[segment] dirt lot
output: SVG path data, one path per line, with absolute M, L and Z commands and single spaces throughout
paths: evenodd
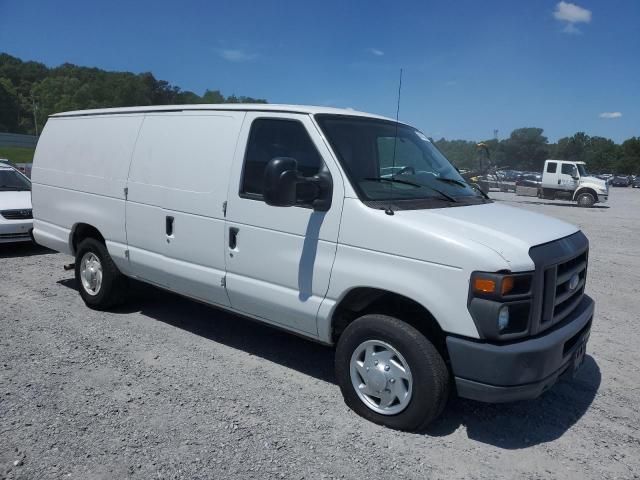
M 498 199 L 579 224 L 592 242 L 588 292 L 598 303 L 586 362 L 575 381 L 561 383 L 538 400 L 505 405 L 492 405 L 452 399 L 444 415 L 426 434 L 405 434 L 369 424 L 347 409 L 333 380 L 332 350 L 146 286 L 138 286 L 129 304 L 114 314 L 87 310 L 77 293 L 72 273 L 61 269 L 71 258 L 34 248 L 0 246 L 0 478 L 294 478 L 640 478 L 640 326 L 638 320 L 640 284 L 640 190 L 614 189 L 609 207 L 584 210 L 565 204 L 496 193 Z

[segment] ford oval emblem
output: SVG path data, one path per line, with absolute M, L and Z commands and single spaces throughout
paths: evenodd
M 572 291 L 576 289 L 579 283 L 579 275 L 576 273 L 572 275 L 569 282 L 569 290 Z

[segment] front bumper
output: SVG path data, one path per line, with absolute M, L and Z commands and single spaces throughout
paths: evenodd
M 606 203 L 608 200 L 608 193 L 606 194 L 598 194 L 598 202 L 601 203 Z
M 5 220 L 0 216 L 0 243 L 4 243 L 28 241 L 32 240 L 31 232 L 33 228 L 33 220 L 30 219 L 26 220 Z
M 570 316 L 558 327 L 539 336 L 521 341 L 504 344 L 484 343 L 457 337 L 447 337 L 447 345 L 458 394 L 462 397 L 487 402 L 496 403 L 535 398 L 553 385 L 561 375 L 573 373 L 584 353 L 584 348 L 589 336 L 594 310 L 594 301 L 585 294 L 582 300 Z

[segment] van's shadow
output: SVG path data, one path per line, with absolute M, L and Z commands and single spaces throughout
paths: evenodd
M 429 427 L 425 434 L 434 437 L 446 436 L 453 433 L 462 425 L 466 426 L 467 435 L 471 439 L 506 449 L 517 449 L 551 441 L 560 437 L 585 414 L 595 397 L 601 382 L 600 370 L 594 359 L 587 355 L 583 366 L 574 381 L 561 381 L 541 397 L 531 401 L 502 404 L 488 404 L 455 398 L 450 400 L 441 418 Z M 335 383 L 333 349 L 287 333 L 257 322 L 210 307 L 138 282 L 133 282 L 131 295 L 127 304 L 113 312 L 117 314 L 140 313 L 149 317 L 208 339 L 262 358 L 330 383 Z M 57 282 L 69 288 L 78 289 L 74 278 Z
M 57 252 L 33 243 L 31 242 L 20 242 L 18 243 L 8 243 L 0 244 L 0 258 L 11 258 L 32 256 L 50 254 L 56 254 Z
M 587 355 L 581 368 L 573 380 L 561 380 L 542 396 L 534 400 L 499 404 L 488 404 L 457 398 L 452 399 L 441 417 L 429 427 L 427 434 L 434 436 L 446 436 L 458 429 L 462 425 L 466 425 L 468 438 L 506 449 L 518 449 L 555 440 L 560 437 L 576 423 L 586 412 L 595 398 L 601 382 L 600 370 L 594 358 Z
M 197 302 L 143 283 L 133 281 L 129 299 L 126 304 L 111 312 L 118 314 L 127 314 L 137 312 L 154 319 L 214 341 L 299 371 L 305 374 L 327 382 L 334 383 L 333 366 L 333 352 L 330 348 L 252 320 L 218 309 Z M 62 285 L 77 290 L 77 284 L 74 278 L 58 281 Z

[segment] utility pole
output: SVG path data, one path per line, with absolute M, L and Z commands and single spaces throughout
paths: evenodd
M 36 137 L 38 137 L 38 133 L 37 116 L 37 108 L 34 97 L 32 97 L 33 112 L 34 120 L 35 131 Z
M 494 129 L 493 132 L 495 141 L 496 140 L 498 140 L 498 129 Z

